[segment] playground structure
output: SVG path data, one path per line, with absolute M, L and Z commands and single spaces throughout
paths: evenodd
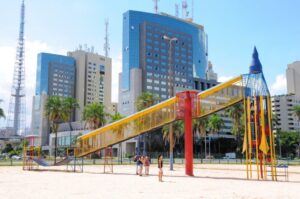
M 193 143 L 192 120 L 205 117 L 239 103 L 244 103 L 244 116 L 245 128 L 243 150 L 246 154 L 246 161 L 247 179 L 253 178 L 253 171 L 257 172 L 257 179 L 267 180 L 267 168 L 271 169 L 270 174 L 273 181 L 277 180 L 276 161 L 274 142 L 274 138 L 271 127 L 271 111 L 270 94 L 264 77 L 256 48 L 254 50 L 252 63 L 250 67 L 250 73 L 238 76 L 226 82 L 199 93 L 195 91 L 186 91 L 177 93 L 176 96 L 125 118 L 95 130 L 78 138 L 74 154 L 76 158 L 80 158 L 109 147 L 116 144 L 162 127 L 178 120 L 184 120 L 185 160 L 185 171 L 186 175 L 193 176 Z M 109 158 L 106 163 L 109 165 Z
M 65 157 L 58 161 L 53 164 L 50 164 L 47 160 L 43 159 L 41 153 L 41 149 L 40 147 L 30 146 L 24 146 L 23 149 L 23 170 L 35 170 L 39 169 L 39 166 L 48 167 L 55 166 L 59 166 L 66 165 L 66 170 L 69 171 L 76 171 L 76 166 L 82 173 L 83 169 L 83 160 L 77 160 L 75 156 L 71 154 L 74 149 L 70 148 L 67 148 L 66 151 Z

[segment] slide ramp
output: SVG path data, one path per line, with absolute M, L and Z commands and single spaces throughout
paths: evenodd
M 182 114 L 184 111 L 184 97 L 180 96 L 180 94 L 176 94 L 176 96 L 146 109 L 131 115 L 125 118 L 90 132 L 78 138 L 78 146 L 75 150 L 75 157 L 81 157 L 132 138 L 161 127 L 177 120 L 182 119 Z M 202 92 L 201 92 L 193 97 L 192 108 L 192 112 L 193 118 L 201 118 L 217 112 L 243 100 L 244 96 L 243 76 L 239 76 L 237 77 Z

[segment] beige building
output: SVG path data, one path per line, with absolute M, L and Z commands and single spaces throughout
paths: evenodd
M 300 104 L 300 99 L 298 98 L 294 95 L 279 95 L 277 96 L 273 96 L 272 99 L 272 112 L 276 115 L 278 119 L 278 123 L 276 126 L 277 129 L 283 131 L 296 131 L 300 129 L 300 123 L 297 119 L 293 111 L 293 106 L 298 105 Z
M 300 99 L 300 61 L 297 61 L 293 63 L 288 65 L 288 67 L 286 71 L 287 85 L 287 90 L 288 94 L 293 94 L 298 98 Z
M 272 99 L 272 109 L 273 113 L 277 116 L 278 120 L 278 124 L 276 126 L 279 130 L 286 131 L 298 131 L 300 128 L 300 123 L 295 115 L 293 111 L 293 106 L 298 105 L 300 105 L 300 61 L 297 61 L 293 63 L 288 65 L 288 67 L 286 71 L 287 85 L 287 95 L 283 95 L 273 96 Z
M 75 95 L 80 105 L 80 109 L 77 109 L 75 115 L 75 121 L 80 121 L 82 117 L 82 113 L 84 106 L 93 102 L 99 102 L 103 103 L 106 108 L 106 112 L 113 114 L 113 108 L 111 100 L 111 90 L 112 84 L 111 80 L 112 72 L 111 64 L 112 64 L 111 58 L 106 57 L 93 52 L 86 51 L 82 50 L 77 50 L 73 52 L 68 52 L 68 56 L 73 57 L 76 61 L 76 88 Z

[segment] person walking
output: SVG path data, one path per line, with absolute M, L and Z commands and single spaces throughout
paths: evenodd
M 163 168 L 162 170 L 163 166 L 163 158 L 162 154 L 159 154 L 158 159 L 158 167 L 159 171 L 158 175 L 159 179 L 159 182 L 163 182 L 162 178 L 163 174 Z
M 150 160 L 148 156 L 146 156 L 144 161 L 145 171 L 145 175 L 149 175 L 149 174 Z

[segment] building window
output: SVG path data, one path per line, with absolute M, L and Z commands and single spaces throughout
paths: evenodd
M 103 65 L 99 65 L 99 68 L 100 72 L 105 72 L 105 66 Z

